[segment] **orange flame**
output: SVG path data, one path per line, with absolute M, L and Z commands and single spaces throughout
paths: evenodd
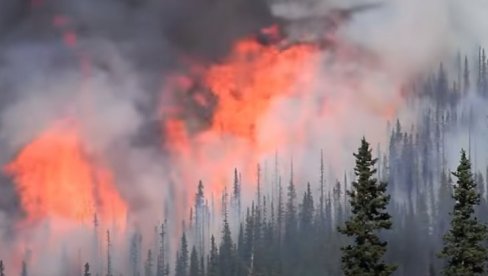
M 251 38 L 246 38 L 236 43 L 231 53 L 223 63 L 213 65 L 202 71 L 191 71 L 200 78 L 217 99 L 217 105 L 212 117 L 210 125 L 206 130 L 190 136 L 186 127 L 185 119 L 178 115 L 165 118 L 164 126 L 167 146 L 175 156 L 175 160 L 184 171 L 195 168 L 202 171 L 193 172 L 198 178 L 202 177 L 206 183 L 206 190 L 215 194 L 221 193 L 226 185 L 231 185 L 233 168 L 238 167 L 248 181 L 254 182 L 256 164 L 264 150 L 267 153 L 275 151 L 277 144 L 260 144 L 257 138 L 256 129 L 261 119 L 269 109 L 274 101 L 280 97 L 292 95 L 301 91 L 306 91 L 311 81 L 309 77 L 313 77 L 316 62 L 314 58 L 319 48 L 312 45 L 292 45 L 285 49 L 281 49 L 276 45 L 263 45 Z M 172 93 L 180 93 L 187 85 L 187 77 L 173 77 L 167 82 L 174 85 Z M 204 106 L 205 102 L 194 96 L 194 100 Z M 275 29 L 271 28 L 263 31 L 275 34 Z M 197 179 L 183 181 L 193 181 L 196 187 Z M 168 94 L 168 86 L 164 92 Z
M 108 169 L 96 165 L 84 154 L 83 145 L 78 128 L 66 120 L 56 123 L 29 144 L 25 146 L 14 161 L 6 166 L 5 171 L 14 178 L 23 209 L 26 213 L 26 222 L 33 222 L 48 217 L 57 217 L 81 223 L 90 223 L 96 213 L 102 221 L 124 228 L 127 211 L 127 206 L 119 194 L 113 182 L 112 174 Z
M 254 140 L 254 130 L 259 119 L 277 97 L 290 94 L 301 78 L 313 69 L 313 58 L 316 48 L 310 45 L 297 45 L 281 51 L 276 45 L 266 47 L 251 39 L 239 41 L 235 48 L 232 55 L 226 63 L 211 67 L 206 76 L 206 84 L 218 98 L 218 106 L 214 116 L 213 129 L 245 137 Z

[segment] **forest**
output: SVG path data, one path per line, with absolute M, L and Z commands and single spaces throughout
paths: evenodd
M 109 231 L 97 228 L 97 216 L 94 217 L 94 243 L 105 243 L 107 249 L 94 252 L 89 261 L 79 260 L 76 264 L 65 262 L 63 275 L 203 276 L 256 275 L 486 275 L 488 230 L 486 226 L 488 209 L 486 183 L 488 168 L 472 163 L 477 150 L 474 126 L 483 120 L 471 106 L 462 103 L 471 96 L 484 100 L 488 97 L 487 62 L 484 49 L 480 49 L 475 60 L 460 55 L 448 66 L 441 64 L 436 72 L 413 81 L 406 95 L 412 102 L 421 101 L 430 103 L 421 112 L 414 125 L 405 127 L 399 119 L 389 127 L 389 143 L 387 150 L 374 152 L 366 137 L 358 141 L 358 151 L 353 153 L 356 161 L 352 173 L 344 172 L 344 178 L 331 183 L 327 182 L 326 150 L 317 153 L 316 180 L 306 183 L 296 183 L 292 159 L 287 174 L 278 173 L 276 157 L 275 169 L 264 172 L 258 164 L 255 196 L 249 205 L 244 206 L 241 193 L 242 182 L 238 168 L 234 172 L 234 180 L 220 197 L 219 209 L 214 201 L 205 197 L 205 183 L 200 181 L 195 189 L 194 202 L 187 221 L 183 222 L 183 234 L 179 236 L 176 248 L 171 248 L 171 239 L 166 230 L 167 224 L 179 222 L 166 221 L 154 227 L 153 247 L 142 248 L 142 235 L 136 232 L 131 235 L 129 253 L 124 262 L 113 262 L 112 253 L 122 249 L 112 246 Z M 456 131 L 469 134 L 468 149 L 456 148 L 456 161 L 453 166 L 448 165 L 449 135 Z M 22 276 L 38 274 L 29 268 L 28 259 L 22 261 Z M 4 276 L 4 263 L 0 261 L 0 275 Z M 263 178 L 264 173 L 273 177 Z

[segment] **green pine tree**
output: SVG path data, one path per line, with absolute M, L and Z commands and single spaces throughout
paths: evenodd
M 375 276 L 389 275 L 396 269 L 395 265 L 386 265 L 382 259 L 386 251 L 387 242 L 381 241 L 377 234 L 379 230 L 391 228 L 392 224 L 390 215 L 386 211 L 386 207 L 389 202 L 390 196 L 386 192 L 387 183 L 379 183 L 374 177 L 376 170 L 374 166 L 378 159 L 372 159 L 371 149 L 368 142 L 363 138 L 357 154 L 354 154 L 356 160 L 355 173 L 358 180 L 352 183 L 352 190 L 348 191 L 350 205 L 352 210 L 352 216 L 346 221 L 345 227 L 337 229 L 342 233 L 349 237 L 354 237 L 354 244 L 340 248 L 343 252 L 342 261 L 342 268 L 345 275 Z
M 478 275 L 485 274 L 485 266 L 488 259 L 488 250 L 481 245 L 488 237 L 488 231 L 486 225 L 479 223 L 474 213 L 474 207 L 480 204 L 480 195 L 477 191 L 471 170 L 471 165 L 464 150 L 461 153 L 461 160 L 456 172 L 451 173 L 458 179 L 454 188 L 453 197 L 455 203 L 450 226 L 450 229 L 444 237 L 444 247 L 441 252 L 440 256 L 446 259 L 447 265 L 444 270 L 444 275 Z

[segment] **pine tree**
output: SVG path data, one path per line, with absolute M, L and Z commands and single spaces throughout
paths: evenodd
M 325 213 L 324 215 L 325 201 L 324 186 L 325 182 L 324 177 L 324 165 L 323 150 L 321 150 L 320 155 L 320 189 L 319 206 L 319 210 L 318 215 L 319 213 L 319 223 L 322 224 L 326 221 L 324 221 Z
M 166 263 L 165 256 L 165 230 L 165 226 L 166 220 L 165 223 L 161 223 L 161 232 L 159 232 L 159 251 L 157 261 L 156 276 L 164 276 L 165 274 L 165 261 Z
M 148 252 L 144 270 L 145 272 L 145 276 L 152 276 L 153 274 L 153 268 L 152 270 L 153 262 L 152 252 L 149 248 Z
M 0 260 L 0 276 L 5 276 L 4 269 L 5 271 L 3 260 Z
M 302 230 L 306 233 L 310 232 L 312 227 L 314 212 L 314 205 L 313 198 L 312 196 L 310 183 L 308 183 L 306 192 L 304 194 L 300 212 L 300 226 Z
M 110 231 L 107 230 L 107 265 L 107 272 L 106 276 L 112 276 L 112 271 L 111 254 L 111 246 Z
M 205 269 L 204 260 L 203 256 L 201 257 L 200 258 L 199 271 L 199 275 L 201 276 L 205 276 Z
M 207 275 L 208 276 L 220 276 L 219 272 L 218 255 L 217 246 L 216 248 L 215 239 L 213 235 L 211 237 L 211 243 L 210 254 L 207 267 L 208 268 Z
M 178 253 L 175 270 L 175 275 L 178 276 L 187 276 L 188 266 L 188 246 L 185 233 L 182 234 L 180 249 Z
M 352 210 L 352 217 L 345 223 L 345 227 L 337 229 L 342 233 L 349 237 L 354 237 L 354 244 L 346 246 L 341 248 L 343 252 L 342 261 L 342 268 L 345 275 L 377 276 L 390 275 L 397 267 L 393 265 L 387 265 L 381 260 L 386 251 L 387 243 L 381 241 L 377 234 L 379 230 L 391 228 L 392 224 L 390 215 L 385 210 L 390 198 L 386 191 L 387 183 L 380 183 L 373 177 L 376 172 L 374 166 L 377 160 L 372 158 L 371 150 L 368 142 L 363 138 L 357 153 L 354 154 L 356 161 L 355 174 L 358 180 L 352 183 L 352 190 L 348 192 L 349 200 Z
M 220 246 L 219 253 L 219 261 L 220 271 L 221 275 L 234 275 L 235 267 L 235 257 L 234 246 L 232 241 L 230 228 L 227 219 L 227 215 L 225 215 L 223 228 L 222 233 L 222 240 Z
M 467 56 L 465 56 L 464 64 L 463 79 L 463 83 L 464 91 L 466 94 L 469 90 L 470 86 L 470 76 L 469 65 Z
M 285 232 L 285 240 L 289 240 L 294 237 L 295 233 L 296 235 L 297 220 L 296 215 L 297 217 L 296 206 L 296 193 L 295 186 L 293 180 L 293 163 L 291 166 L 291 171 L 290 182 L 288 188 L 288 198 L 286 206 Z
M 444 275 L 478 275 L 485 274 L 485 266 L 488 259 L 488 250 L 481 245 L 488 237 L 488 230 L 486 226 L 478 221 L 475 215 L 474 207 L 480 204 L 480 195 L 477 191 L 471 170 L 471 165 L 464 150 L 461 153 L 461 160 L 456 172 L 451 173 L 458 179 L 454 188 L 453 197 L 455 203 L 449 232 L 444 236 L 444 247 L 441 252 L 440 256 L 446 259 L 447 265 L 444 270 Z
M 27 264 L 25 260 L 23 262 L 22 260 L 21 276 L 28 276 L 28 273 Z
M 199 276 L 199 262 L 195 246 L 193 246 L 192 249 L 190 259 L 190 263 L 189 276 Z
M 136 232 L 137 233 L 134 233 L 131 239 L 130 251 L 130 255 L 132 270 L 132 275 L 135 276 L 139 276 L 140 272 L 139 268 L 141 257 L 141 251 L 140 246 L 141 248 L 142 235 Z
M 91 276 L 89 263 L 86 263 L 84 266 L 84 271 L 83 276 Z M 1 273 L 0 275 L 1 276 Z

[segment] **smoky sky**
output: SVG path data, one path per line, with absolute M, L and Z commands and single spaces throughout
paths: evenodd
M 142 147 L 153 156 L 160 146 L 165 134 L 161 132 L 158 114 L 162 87 L 167 73 L 186 69 L 180 62 L 180 57 L 193 57 L 204 62 L 216 62 L 228 54 L 235 40 L 252 34 L 260 29 L 273 23 L 270 8 L 264 0 L 47 0 L 0 0 L 0 114 L 5 114 L 6 109 L 14 110 L 0 120 L 0 165 L 11 161 L 22 147 L 43 130 L 38 125 L 39 117 L 55 118 L 62 112 L 55 110 L 76 98 L 76 89 L 57 89 L 68 82 L 83 83 L 83 58 L 89 58 L 93 78 L 102 78 L 111 86 L 120 89 L 117 101 L 134 107 L 137 114 L 116 119 L 110 124 L 126 124 L 130 130 L 115 135 L 117 139 L 107 139 L 115 144 L 121 140 L 129 141 L 131 150 Z M 11 180 L 3 174 L 0 179 L 0 211 L 9 219 L 16 219 L 22 215 L 17 193 Z M 192 117 L 210 120 L 212 110 L 200 109 L 190 98 L 179 101 Z M 124 146 L 114 145 L 111 152 L 127 152 Z M 134 196 L 133 202 L 145 200 Z M 195 87 L 190 94 L 203 88 Z

